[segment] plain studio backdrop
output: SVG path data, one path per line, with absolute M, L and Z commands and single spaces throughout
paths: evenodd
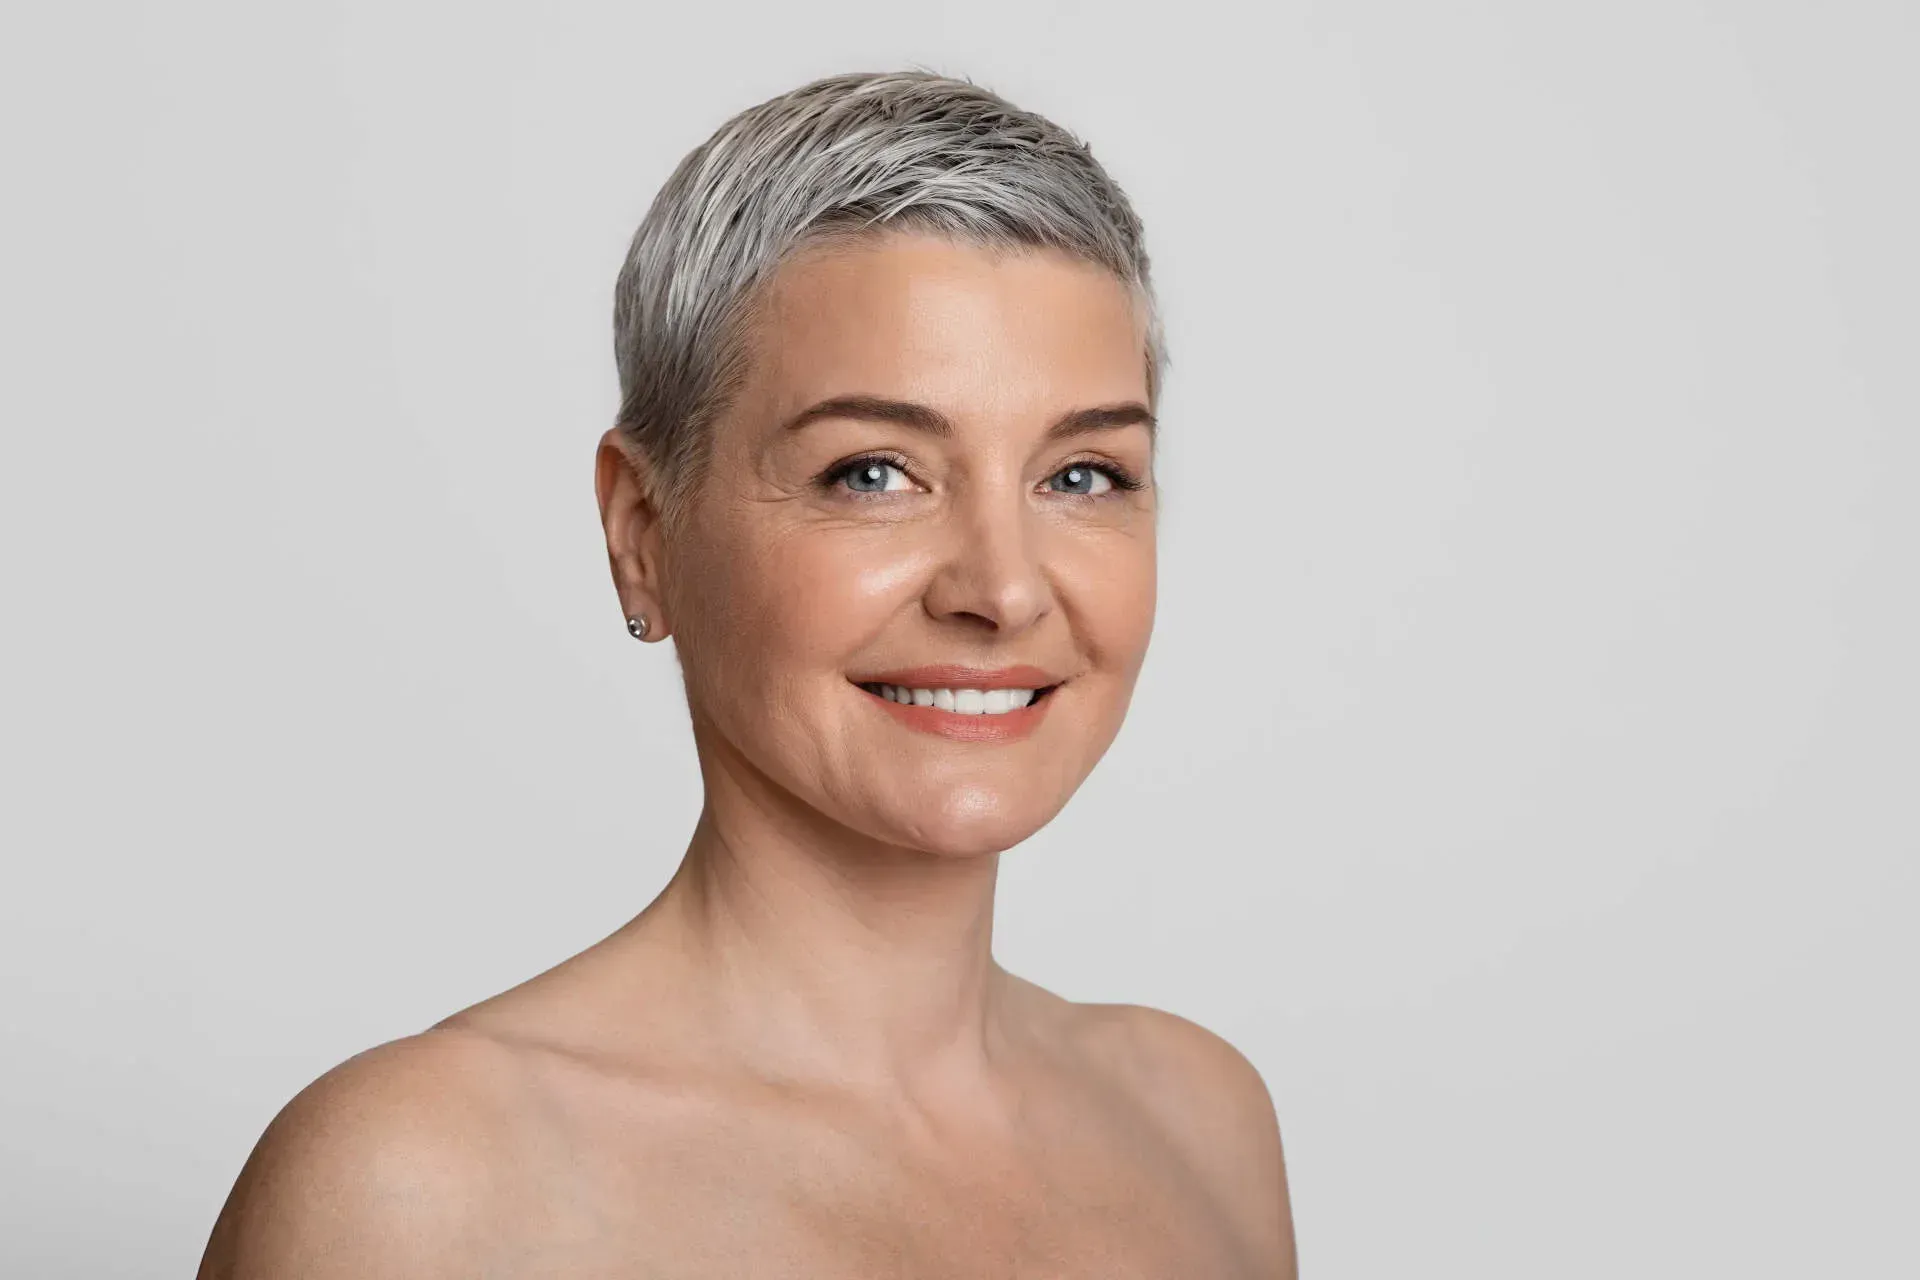
M 1904 3 L 1234 4 L 417 5 L 42 5 L 5 35 L 4 365 L 4 880 L 0 880 L 0 1273 L 10 1278 L 187 1276 L 246 1153 L 275 1110 L 324 1069 L 524 979 L 614 930 L 664 885 L 696 820 L 699 782 L 672 656 L 625 635 L 591 493 L 593 446 L 616 408 L 609 299 L 627 240 L 670 167 L 731 113 L 825 73 L 921 66 L 977 81 L 1087 137 L 1145 218 L 1174 359 L 1164 405 L 1162 593 L 1153 648 L 1121 739 L 1059 820 L 1004 858 L 996 948 L 1006 966 L 1074 998 L 1158 1004 L 1226 1034 L 1261 1067 L 1280 1112 L 1308 1277 L 1915 1276 L 1920 707 L 1916 9 Z

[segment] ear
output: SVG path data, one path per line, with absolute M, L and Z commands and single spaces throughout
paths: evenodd
M 673 630 L 663 591 L 663 531 L 658 512 L 646 496 L 650 465 L 640 451 L 617 426 L 603 434 L 596 454 L 595 489 L 606 538 L 611 571 L 624 616 L 644 615 L 648 622 L 647 641 L 663 639 Z

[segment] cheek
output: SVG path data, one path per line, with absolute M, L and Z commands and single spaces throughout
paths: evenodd
M 877 635 L 917 594 L 928 570 L 928 555 L 895 531 L 812 528 L 774 533 L 766 538 L 715 539 L 710 545 L 718 549 L 698 572 L 696 612 L 685 631 L 725 670 L 731 683 L 765 687 L 835 671 Z
M 863 538 L 850 531 L 813 531 L 790 539 L 770 551 L 763 562 L 761 625 L 785 629 L 797 662 L 838 669 L 846 659 L 885 631 L 888 623 L 919 593 L 926 573 L 926 557 L 899 538 Z
M 1152 539 L 1124 536 L 1091 541 L 1080 549 L 1066 578 L 1077 629 L 1099 667 L 1130 680 L 1142 664 L 1155 617 L 1157 586 L 1156 548 Z

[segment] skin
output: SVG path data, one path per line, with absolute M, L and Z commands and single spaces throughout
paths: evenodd
M 1156 515 L 1151 427 L 1137 421 L 1050 440 L 1048 427 L 1078 409 L 1146 404 L 1143 320 L 1123 285 L 1100 269 L 1048 250 L 1000 253 L 907 232 L 806 249 L 781 267 L 759 308 L 748 383 L 714 430 L 714 456 L 683 525 L 667 529 L 642 494 L 646 462 L 612 431 L 598 450 L 596 487 L 621 606 L 677 641 L 705 786 L 705 807 L 677 874 L 651 905 L 613 935 L 552 970 L 415 1036 L 360 1054 L 307 1087 L 267 1128 L 220 1215 L 199 1274 L 205 1280 L 412 1277 L 1295 1277 L 1296 1265 L 1281 1139 L 1266 1087 L 1242 1054 L 1193 1022 L 1139 1006 L 1073 1004 L 1005 971 L 991 957 L 991 922 L 998 857 L 1056 815 L 1117 735 L 1148 645 L 1154 608 Z M 1031 662 L 1066 678 L 1033 736 L 1014 743 L 957 742 L 897 724 L 852 677 L 949 661 L 990 668 Z M 853 393 L 928 406 L 948 420 L 949 434 L 840 414 L 787 428 L 808 406 Z M 875 492 L 834 466 L 877 451 L 895 461 Z M 1141 488 L 1103 488 L 1073 464 L 1117 467 Z

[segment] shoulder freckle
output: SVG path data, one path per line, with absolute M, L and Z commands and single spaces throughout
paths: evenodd
M 321 1280 L 333 1277 L 436 1276 L 459 1273 L 505 1189 L 512 1075 L 508 1052 L 469 1033 L 436 1030 L 368 1050 L 328 1072 L 299 1093 L 272 1121 L 248 1160 L 217 1222 L 201 1272 L 202 1280 L 231 1280 L 294 1274 Z

